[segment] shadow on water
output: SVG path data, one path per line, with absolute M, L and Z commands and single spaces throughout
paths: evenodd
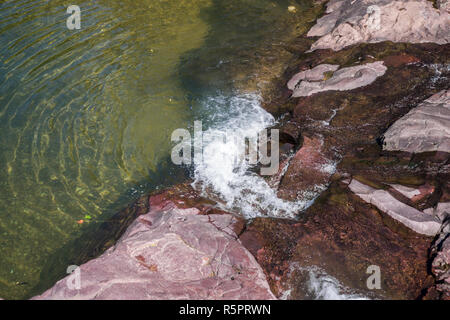
M 118 212 L 115 212 L 117 205 L 122 205 L 124 200 L 129 201 L 130 197 L 124 195 L 124 199 L 120 199 L 117 204 L 113 204 L 109 208 L 105 208 L 105 214 L 110 213 L 105 221 L 85 222 L 83 226 L 84 229 L 81 236 L 71 241 L 53 253 L 48 259 L 41 272 L 38 284 L 29 290 L 26 299 L 41 294 L 52 286 L 59 280 L 67 276 L 67 268 L 72 265 L 79 266 L 99 256 L 115 244 L 134 220 L 140 215 L 147 213 L 149 209 L 149 195 L 165 187 L 186 181 L 189 174 L 186 167 L 180 167 L 163 177 L 159 176 L 155 173 L 153 182 L 159 185 L 158 189 L 148 190 L 134 196 L 134 200 L 126 207 Z M 148 181 L 142 181 L 141 185 L 148 184 Z M 172 161 L 168 157 L 166 161 Z
M 262 56 L 267 57 L 272 55 L 275 60 L 280 48 L 287 44 L 283 40 L 292 40 L 291 34 L 301 34 L 305 31 L 304 26 L 314 21 L 315 17 L 307 16 L 306 12 L 313 7 L 311 0 L 226 0 L 213 0 L 213 5 L 201 10 L 201 18 L 209 25 L 209 31 L 203 46 L 191 50 L 182 56 L 179 64 L 180 76 L 185 90 L 189 92 L 201 90 L 203 94 L 229 93 L 246 85 L 250 79 L 258 77 L 259 73 L 257 63 Z M 288 6 L 294 5 L 297 10 L 295 14 L 288 12 Z
M 34 236 L 27 234 L 28 250 L 39 257 L 35 270 L 40 269 L 39 281 L 28 284 L 18 283 L 28 288 L 7 293 L 11 297 L 29 297 L 41 293 L 65 275 L 68 265 L 79 265 L 101 254 L 115 242 L 136 216 L 147 210 L 142 193 L 131 194 L 126 190 L 135 189 L 146 194 L 155 191 L 156 186 L 168 186 L 185 180 L 187 176 L 185 168 L 172 168 L 170 159 L 161 149 L 173 128 L 183 126 L 190 128 L 192 119 L 204 119 L 208 116 L 201 103 L 204 98 L 218 93 L 228 95 L 241 88 L 250 80 L 259 77 L 256 62 L 262 56 L 272 55 L 273 60 L 279 60 L 277 48 L 284 46 L 282 38 L 305 31 L 301 15 L 311 8 L 312 0 L 201 0 L 201 5 L 187 1 L 147 2 L 142 0 L 132 1 L 83 1 L 92 5 L 86 16 L 94 22 L 67 40 L 61 30 L 46 30 L 46 20 L 37 27 L 25 25 L 36 30 L 30 36 L 43 47 L 56 41 L 62 53 L 46 49 L 28 54 L 27 35 L 21 35 L 14 24 L 6 25 L 0 34 L 11 36 L 6 42 L 17 49 L 23 44 L 22 52 L 8 58 L 20 68 L 27 66 L 32 77 L 53 84 L 44 90 L 36 87 L 37 80 L 24 83 L 22 91 L 35 91 L 34 100 L 22 104 L 21 93 L 12 92 L 20 81 L 12 82 L 20 69 L 7 70 L 13 77 L 9 79 L 0 77 L 0 88 L 6 92 L 0 99 L 7 106 L 20 105 L 0 110 L 0 116 L 15 125 L 8 133 L 8 144 L 0 144 L 0 160 L 11 165 L 0 173 L 9 172 L 0 183 L 0 191 L 9 196 L 13 187 L 8 181 L 15 181 L 17 193 L 25 191 L 30 194 L 22 206 L 35 215 L 15 215 L 15 221 L 48 215 L 53 219 L 64 217 L 64 225 L 72 226 L 75 220 L 87 213 L 95 217 L 92 222 L 86 223 L 60 247 L 58 238 L 52 238 L 50 227 L 46 236 L 44 227 L 33 225 L 40 233 Z M 35 192 L 45 188 L 59 196 L 54 199 L 55 212 L 49 210 L 49 201 Z M 66 3 L 58 0 L 49 8 L 64 20 L 65 12 L 60 10 Z M 76 95 L 75 108 L 66 100 L 65 89 Z M 40 167 L 30 167 L 29 153 L 38 157 Z M 10 159 L 21 142 L 25 146 L 16 154 L 26 160 Z M 39 72 L 56 69 L 58 78 L 45 78 L 52 73 Z M 118 209 L 134 199 L 138 201 L 114 215 Z M 288 5 L 295 5 L 298 11 L 295 15 L 288 12 Z M 37 111 L 11 114 L 31 106 Z M 17 244 L 9 252 L 25 252 Z M 67 171 L 58 171 L 61 163 L 67 163 Z M 53 97 L 39 96 L 55 90 Z M 5 201 L 4 218 L 8 216 L 8 205 Z M 32 242 L 44 243 L 45 251 Z M 77 202 L 81 203 L 88 208 L 81 211 Z M 38 12 L 40 16 L 45 16 L 45 8 Z M 91 193 L 88 198 L 77 191 Z M 67 192 L 73 192 L 72 199 L 67 197 Z M 23 257 L 24 261 L 29 264 L 30 257 Z M 30 59 L 35 53 L 40 59 Z M 308 16 L 307 24 L 315 19 Z M 23 124 L 28 131 L 20 131 Z M 77 123 L 73 117 L 82 117 Z M 67 159 L 73 153 L 76 158 Z M 29 276 L 30 267 L 24 274 Z M 47 144 L 49 151 L 43 149 Z M 30 18 L 25 23 L 34 21 Z
M 66 28 L 66 0 L 12 0 L 0 3 L 0 128 L 2 134 L 0 148 L 0 297 L 8 299 L 20 298 L 28 295 L 28 290 L 40 281 L 39 276 L 59 248 L 82 236 L 85 229 L 75 222 L 89 214 L 93 221 L 103 221 L 132 201 L 137 192 L 154 190 L 161 182 L 168 183 L 173 165 L 166 158 L 170 151 L 170 136 L 172 131 L 191 122 L 191 113 L 176 72 L 179 56 L 186 51 L 201 45 L 206 30 L 205 25 L 198 17 L 198 11 L 209 0 L 170 0 L 166 1 L 130 0 L 81 0 L 76 3 L 82 8 L 82 29 L 71 31 Z
M 201 46 L 182 55 L 179 62 L 177 73 L 189 104 L 193 108 L 194 117 L 204 119 L 206 110 L 201 108 L 201 100 L 210 95 L 219 93 L 228 94 L 232 93 L 236 86 L 236 73 L 240 72 L 252 77 L 249 67 L 256 55 L 263 55 L 262 49 L 280 41 L 280 34 L 285 33 L 286 23 L 293 23 L 286 8 L 295 1 L 281 0 L 274 1 L 258 0 L 214 0 L 210 6 L 203 7 L 200 12 L 200 18 L 206 23 L 208 31 Z M 143 195 L 134 203 L 102 223 L 96 223 L 88 224 L 80 236 L 64 245 L 49 257 L 40 274 L 40 282 L 29 291 L 28 297 L 42 293 L 58 280 L 67 275 L 66 270 L 69 265 L 80 265 L 100 255 L 107 249 L 112 246 L 138 214 L 145 213 L 148 208 L 146 203 L 147 195 Z M 173 184 L 181 181 L 186 178 L 186 172 L 181 169 L 169 177 L 161 177 L 154 173 L 150 180 L 157 185 L 159 181 L 165 185 Z M 298 1 L 297 6 L 306 9 L 310 7 L 309 2 L 302 2 Z M 112 213 L 113 208 L 118 208 L 116 203 L 104 211 Z M 143 185 L 148 181 L 142 181 Z

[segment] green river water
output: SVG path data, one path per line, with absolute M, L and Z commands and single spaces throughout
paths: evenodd
M 257 75 L 252 60 L 280 44 L 287 35 L 304 32 L 303 26 L 314 19 L 302 22 L 302 14 L 311 8 L 310 1 L 292 0 L 81 0 L 73 1 L 1 0 L 0 7 L 0 297 L 9 299 L 28 298 L 37 285 L 49 287 L 52 283 L 41 283 L 41 272 L 52 255 L 71 240 L 83 235 L 86 225 L 100 223 L 142 194 L 181 181 L 185 172 L 171 164 L 169 156 L 171 147 L 170 136 L 175 128 L 191 128 L 194 120 L 206 117 L 208 112 L 200 102 L 206 97 L 216 94 L 232 94 L 240 84 Z M 67 6 L 75 4 L 81 8 L 81 30 L 67 30 Z M 289 5 L 297 6 L 297 13 L 288 12 Z

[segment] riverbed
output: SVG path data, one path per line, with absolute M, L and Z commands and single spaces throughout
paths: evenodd
M 267 80 L 272 72 L 281 72 L 282 60 L 290 55 L 279 51 L 292 36 L 304 33 L 314 20 L 319 10 L 312 10 L 312 1 L 268 0 L 214 0 L 182 1 L 178 0 L 92 1 L 81 0 L 76 3 L 81 9 L 81 30 L 69 30 L 66 25 L 67 13 L 64 1 L 10 0 L 0 4 L 0 126 L 1 130 L 0 159 L 0 296 L 7 299 L 24 298 L 36 293 L 34 288 L 48 287 L 52 283 L 41 283 L 46 277 L 41 273 L 56 253 L 61 263 L 71 264 L 73 250 L 62 254 L 60 249 L 75 239 L 93 234 L 92 230 L 139 196 L 182 181 L 187 178 L 202 179 L 217 189 L 219 195 L 233 207 L 242 206 L 244 212 L 253 205 L 239 193 L 239 188 L 231 194 L 221 192 L 216 170 L 175 166 L 170 160 L 171 134 L 176 128 L 192 129 L 195 120 L 203 120 L 204 130 L 214 130 L 228 123 L 238 125 L 237 129 L 252 123 L 259 129 L 272 124 L 276 121 L 259 107 L 261 79 Z M 268 66 L 258 65 L 262 61 L 277 61 Z M 251 184 L 255 181 L 246 179 L 236 182 Z M 283 202 L 279 206 L 285 213 L 287 204 Z

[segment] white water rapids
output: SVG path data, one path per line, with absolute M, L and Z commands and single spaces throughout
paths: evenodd
M 279 218 L 293 218 L 313 203 L 313 199 L 327 186 L 315 186 L 314 195 L 304 196 L 308 200 L 299 199 L 294 202 L 287 201 L 277 197 L 276 190 L 272 189 L 263 177 L 252 171 L 252 167 L 246 162 L 236 161 L 241 151 L 237 142 L 245 137 L 249 137 L 275 124 L 275 119 L 261 107 L 260 97 L 255 94 L 241 94 L 230 97 L 222 96 L 211 97 L 205 101 L 205 107 L 214 114 L 213 125 L 203 133 L 203 162 L 194 165 L 194 179 L 193 186 L 205 195 L 216 199 L 223 205 L 224 209 L 240 213 L 246 218 L 252 218 L 262 216 L 269 216 Z M 369 299 L 363 295 L 354 293 L 348 288 L 342 286 L 338 280 L 314 267 L 307 270 L 309 277 L 306 287 L 309 295 L 312 299 L 325 300 Z M 335 171 L 335 164 L 331 164 L 323 170 Z M 287 291 L 284 298 L 288 298 L 290 291 Z M 223 139 L 225 135 L 227 139 Z
M 203 161 L 195 165 L 193 186 L 205 193 L 218 199 L 226 209 L 238 212 L 248 219 L 260 216 L 268 216 L 282 218 L 292 218 L 311 204 L 311 200 L 299 200 L 292 202 L 277 198 L 276 190 L 272 189 L 263 177 L 250 170 L 252 166 L 245 162 L 236 161 L 240 151 L 237 141 L 255 134 L 275 124 L 275 119 L 261 107 L 260 98 L 257 94 L 240 94 L 231 97 L 219 96 L 207 99 L 205 102 L 208 109 L 213 108 L 216 119 L 213 125 L 203 133 Z M 226 134 L 226 140 L 216 138 L 222 137 Z

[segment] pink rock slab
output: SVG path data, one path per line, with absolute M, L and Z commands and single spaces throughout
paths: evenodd
M 201 215 L 196 208 L 181 209 L 176 207 L 172 201 L 163 201 L 151 209 L 148 213 L 137 218 L 115 246 L 106 251 L 103 255 L 80 266 L 80 289 L 73 289 L 69 285 L 72 275 L 57 282 L 53 287 L 34 299 L 275 299 L 267 282 L 263 271 L 249 251 L 242 246 L 232 228 L 237 219 L 229 214 L 221 214 Z

